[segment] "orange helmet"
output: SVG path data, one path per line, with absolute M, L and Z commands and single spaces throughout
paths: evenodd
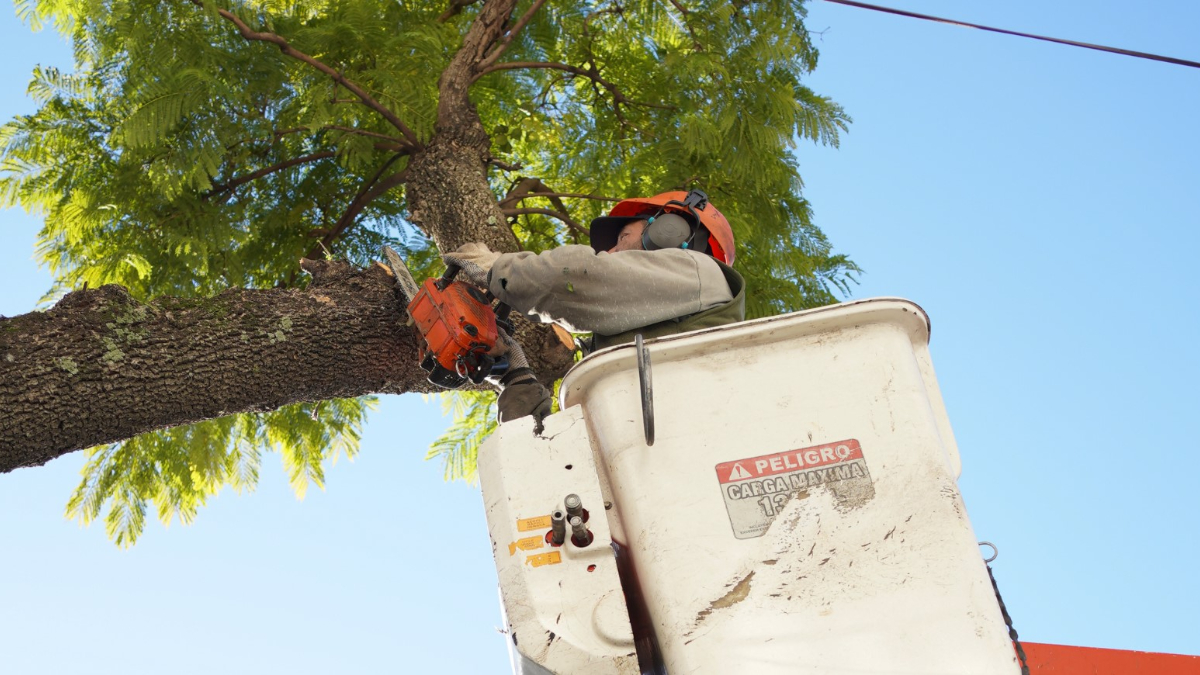
M 731 266 L 736 254 L 732 229 L 725 217 L 709 202 L 706 194 L 700 190 L 687 191 L 673 191 L 646 198 L 633 198 L 622 200 L 611 209 L 608 215 L 594 219 L 590 225 L 591 245 L 597 252 L 610 250 L 616 243 L 618 235 L 625 224 L 636 220 L 653 219 L 665 213 L 678 214 L 688 221 L 692 229 L 692 235 L 679 246 L 706 253 Z

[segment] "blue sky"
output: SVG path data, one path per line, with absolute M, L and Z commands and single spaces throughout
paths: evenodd
M 823 55 L 809 86 L 841 103 L 856 120 L 838 149 L 798 147 L 807 194 L 829 239 L 867 270 L 854 296 L 900 295 L 922 304 L 933 320 L 932 352 L 963 459 L 962 490 L 977 534 L 1001 548 L 995 571 L 1021 636 L 1033 641 L 1200 654 L 1193 609 L 1200 592 L 1197 576 L 1200 448 L 1195 434 L 1200 328 L 1193 263 L 1200 237 L 1200 71 L 813 2 L 808 20 Z M 387 398 L 368 424 L 361 455 L 328 471 L 328 487 L 297 502 L 272 455 L 266 458 L 261 486 L 251 495 L 221 494 L 189 527 L 151 525 L 136 548 L 122 552 L 106 541 L 102 526 L 83 529 L 61 516 L 83 460 L 78 454 L 0 477 L 0 653 L 13 673 L 290 672 L 506 672 L 507 665 L 491 559 L 478 491 L 441 481 L 440 466 L 423 460 L 425 446 L 445 426 L 438 405 L 408 396 Z M 1200 5 L 1182 0 L 972 3 L 937 0 L 893 0 L 896 7 L 991 25 L 1199 60 Z M 8 11 L 0 17 L 0 118 L 32 109 L 22 94 L 33 64 L 69 66 L 69 47 L 53 33 L 30 34 Z M 12 210 L 0 213 L 0 315 L 29 312 L 51 281 L 31 260 L 37 220 Z

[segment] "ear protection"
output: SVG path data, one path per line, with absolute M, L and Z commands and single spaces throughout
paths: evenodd
M 648 218 L 642 236 L 642 246 L 645 251 L 675 248 L 687 248 L 693 233 L 693 229 L 690 223 L 683 217 L 674 213 L 664 213 Z
M 666 212 L 665 208 L 648 219 L 642 235 L 642 246 L 645 251 L 675 248 L 689 249 L 702 253 L 708 253 L 708 230 L 697 223 L 698 219 L 691 220 L 677 213 Z M 684 202 L 672 201 L 667 204 L 675 204 L 686 208 L 691 215 L 695 217 L 697 209 L 702 210 L 707 206 L 707 195 L 698 189 L 689 192 Z

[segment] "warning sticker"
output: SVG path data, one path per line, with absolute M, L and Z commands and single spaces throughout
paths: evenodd
M 875 495 L 859 441 L 851 439 L 828 444 L 721 463 L 715 467 L 735 538 L 746 539 L 762 536 L 776 516 L 793 496 L 819 486 L 828 486 L 840 504 L 858 505 Z
M 545 536 L 538 535 L 537 536 L 527 537 L 510 543 L 509 548 L 510 556 L 515 554 L 517 549 L 528 551 L 544 548 L 546 544 Z
M 551 519 L 550 515 L 545 515 L 529 518 L 517 519 L 517 528 L 519 532 L 524 532 L 542 529 L 549 529 L 551 526 Z
M 525 559 L 525 564 L 536 568 L 546 565 L 559 564 L 562 562 L 561 553 L 558 551 L 552 551 L 547 553 L 542 553 L 530 556 Z

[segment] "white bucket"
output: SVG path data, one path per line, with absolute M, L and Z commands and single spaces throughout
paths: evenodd
M 563 407 L 581 404 L 595 451 L 614 539 L 627 549 L 668 673 L 1016 673 L 1019 669 L 958 489 L 959 457 L 928 354 L 929 321 L 919 306 L 897 298 L 861 301 L 659 339 L 648 343 L 652 366 L 655 443 L 646 445 L 634 346 L 624 345 L 590 355 L 568 374 L 561 389 Z

